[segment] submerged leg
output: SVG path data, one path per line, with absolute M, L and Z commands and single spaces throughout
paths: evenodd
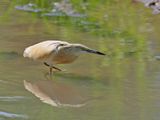
M 46 79 L 47 80 L 51 80 L 51 76 L 49 72 L 46 72 L 44 75 L 44 76 Z

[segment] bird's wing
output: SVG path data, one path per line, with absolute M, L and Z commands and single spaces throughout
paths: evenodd
M 36 60 L 38 59 L 42 59 L 47 57 L 48 56 L 52 53 L 52 54 L 56 54 L 57 47 L 61 44 L 70 44 L 67 42 L 61 41 L 57 41 L 50 40 L 42 42 L 41 42 L 32 46 L 29 47 L 25 49 L 24 54 L 23 53 L 24 57 L 28 57 Z

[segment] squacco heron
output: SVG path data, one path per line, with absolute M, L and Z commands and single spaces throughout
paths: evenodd
M 92 53 L 100 55 L 105 55 L 105 54 L 96 50 L 90 48 L 84 45 L 80 44 L 73 44 L 63 41 L 47 40 L 49 41 L 44 41 L 28 47 L 24 50 L 23 56 L 26 57 L 31 58 L 31 59 L 43 62 L 44 64 L 50 68 L 50 73 L 51 75 L 52 71 L 53 68 L 60 71 L 62 70 L 54 66 L 56 64 L 66 64 L 71 63 L 77 59 L 80 54 L 87 53 Z

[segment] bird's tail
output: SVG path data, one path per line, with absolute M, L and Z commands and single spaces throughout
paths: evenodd
M 85 50 L 89 53 L 92 53 L 100 55 L 107 55 L 104 53 L 100 52 L 96 50 L 91 49 L 87 49 Z

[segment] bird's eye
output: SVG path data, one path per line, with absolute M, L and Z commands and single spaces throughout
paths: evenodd
M 58 46 L 67 46 L 67 44 L 61 44 Z
M 60 46 L 65 46 L 65 44 L 60 44 Z
M 63 46 L 65 46 L 65 44 L 59 44 L 57 47 L 57 49 Z

